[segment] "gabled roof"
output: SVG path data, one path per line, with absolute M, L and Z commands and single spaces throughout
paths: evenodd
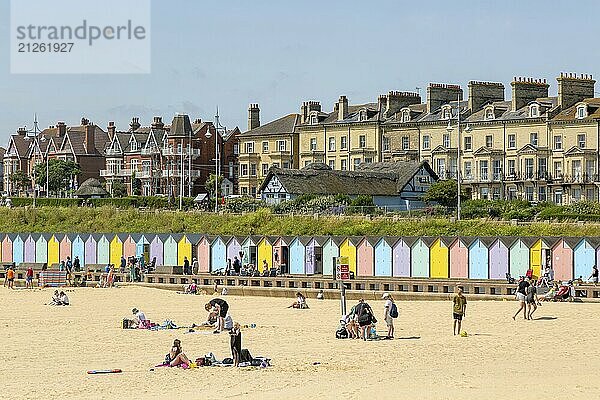
M 10 137 L 8 146 L 6 156 L 8 156 L 14 151 L 19 158 L 25 157 L 31 144 L 31 137 L 26 136 L 17 134 L 15 134 Z
M 290 114 L 280 118 L 263 125 L 248 131 L 241 133 L 241 137 L 251 136 L 258 135 L 268 135 L 270 134 L 275 135 L 279 134 L 292 133 L 296 132 L 296 128 L 299 123 L 300 119 L 300 114 Z
M 584 122 L 592 122 L 595 120 L 600 118 L 600 98 L 587 98 L 582 101 L 562 111 L 555 116 L 552 121 L 559 121 Z M 577 108 L 581 106 L 586 106 L 587 116 L 581 119 L 577 118 Z

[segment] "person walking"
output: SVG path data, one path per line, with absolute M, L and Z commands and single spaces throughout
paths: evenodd
M 382 299 L 385 300 L 384 309 L 384 320 L 386 323 L 388 330 L 387 334 L 386 339 L 394 339 L 394 330 L 393 319 L 397 317 L 397 309 L 395 305 L 394 301 L 390 293 L 385 293 L 382 295 Z
M 524 319 L 527 319 L 527 309 L 526 302 L 527 288 L 530 286 L 528 278 L 524 278 L 519 281 L 516 291 L 516 299 L 520 302 L 520 307 L 513 317 L 513 320 L 515 320 L 517 315 L 523 310 Z
M 462 320 L 466 314 L 466 310 L 467 300 L 463 294 L 463 290 L 461 287 L 457 287 L 457 292 L 453 299 L 453 317 L 454 321 L 453 326 L 453 335 L 460 334 L 461 330 Z
M 29 266 L 26 272 L 26 288 L 34 289 L 33 288 L 33 283 L 34 271 L 32 267 L 30 266 Z
M 531 321 L 533 313 L 537 310 L 537 303 L 539 302 L 537 294 L 537 289 L 534 282 L 532 282 L 530 286 L 527 289 L 526 301 L 528 310 L 527 311 L 527 319 Z

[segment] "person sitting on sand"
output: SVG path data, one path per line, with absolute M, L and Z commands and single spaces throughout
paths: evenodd
M 194 283 L 190 283 L 192 284 L 187 285 L 185 289 L 185 293 L 188 294 L 197 294 L 197 285 Z
M 144 313 L 136 308 L 132 308 L 132 314 L 134 315 L 133 319 L 132 328 L 145 329 L 149 328 L 149 322 Z
M 239 366 L 240 359 L 242 347 L 241 342 L 241 329 L 240 324 L 236 322 L 233 327 L 229 332 L 230 336 L 230 346 L 235 367 Z
M 55 305 L 59 305 L 60 300 L 59 291 L 57 290 L 55 290 L 51 300 L 48 304 L 53 306 Z
M 352 307 L 347 315 L 344 319 L 346 323 L 345 327 L 349 334 L 349 338 L 359 338 L 359 326 L 356 320 L 356 312 L 357 304 Z M 362 298 L 359 303 L 363 301 Z
M 324 291 L 321 289 L 320 289 L 316 296 L 317 300 L 323 300 L 324 298 Z
M 190 361 L 183 351 L 181 346 L 181 342 L 179 339 L 175 339 L 172 346 L 170 351 L 165 357 L 165 363 L 172 367 L 183 365 L 189 366 L 191 363 Z
M 224 320 L 227 315 L 229 308 L 229 306 L 227 302 L 219 298 L 215 298 L 205 305 L 205 309 L 210 313 L 214 312 L 218 313 L 218 326 L 214 333 L 219 333 L 223 331 L 224 327 Z
M 297 292 L 296 295 L 296 301 L 289 306 L 288 307 L 288 308 L 307 309 L 309 308 L 306 302 L 306 298 L 305 297 L 301 292 Z
M 70 302 L 68 297 L 64 291 L 61 291 L 59 294 L 58 303 L 57 305 L 67 306 L 70 305 Z

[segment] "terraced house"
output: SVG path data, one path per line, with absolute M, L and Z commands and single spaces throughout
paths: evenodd
M 463 90 L 459 85 L 432 83 L 427 86 L 427 100 L 423 103 L 418 93 L 393 91 L 378 97 L 377 102 L 351 105 L 346 96 L 341 96 L 330 112 L 323 112 L 321 104 L 315 101 L 303 102 L 290 136 L 297 138 L 297 146 L 290 151 L 298 156 L 297 169 L 313 163 L 323 163 L 336 170 L 355 170 L 360 164 L 387 161 L 428 161 L 439 177 L 456 179 L 458 171 L 472 198 L 488 199 L 525 199 L 531 201 L 548 201 L 565 204 L 586 199 L 598 201 L 600 197 L 599 149 L 600 141 L 600 98 L 594 98 L 595 82 L 591 75 L 561 73 L 557 79 L 558 91 L 557 96 L 549 96 L 549 84 L 543 79 L 516 77 L 511 82 L 511 97 L 506 100 L 504 84 L 496 82 L 472 81 L 468 83 L 468 97 L 463 99 Z M 251 130 L 239 136 L 242 142 L 251 136 L 255 144 L 265 140 L 276 132 Z M 250 195 L 266 174 L 257 174 L 248 186 Z M 247 159 L 246 150 L 242 145 L 240 158 Z M 241 172 L 250 168 L 241 166 Z

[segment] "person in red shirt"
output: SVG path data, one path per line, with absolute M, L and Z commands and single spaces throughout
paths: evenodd
M 34 272 L 32 267 L 31 266 L 27 269 L 26 274 L 26 288 L 34 289 L 33 288 L 33 282 Z

